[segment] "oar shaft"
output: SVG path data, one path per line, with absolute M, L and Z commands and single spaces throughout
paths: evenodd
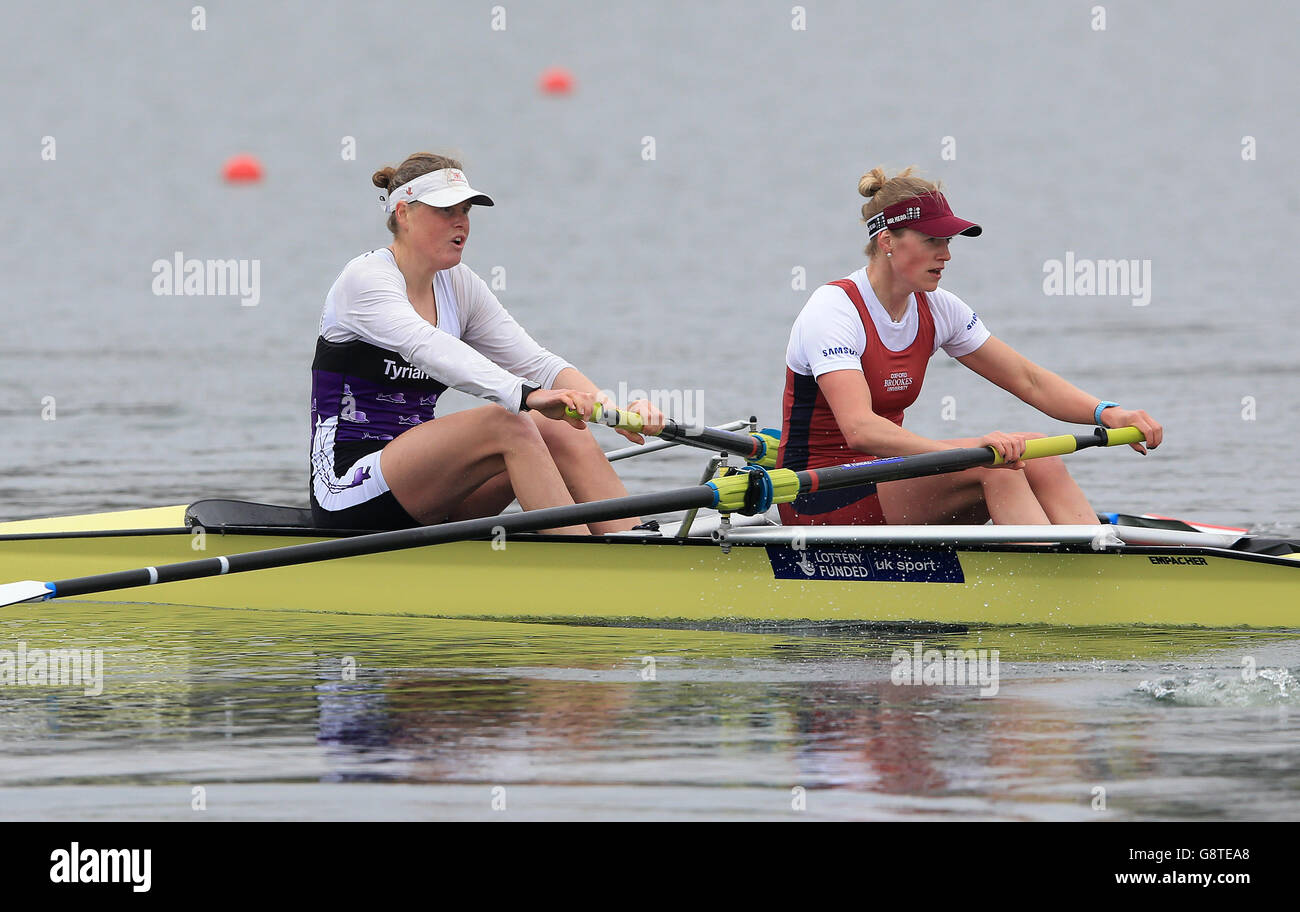
M 144 568 L 62 580 L 52 583 L 54 597 L 63 597 L 321 561 L 487 537 L 500 530 L 509 533 L 588 523 L 713 505 L 716 494 L 707 484 L 660 493 L 637 495 L 608 500 L 365 535 L 177 563 L 154 568 Z
M 798 493 L 804 493 L 955 472 L 987 465 L 998 465 L 1004 462 L 1002 456 L 988 446 L 946 450 L 796 472 L 799 484 Z M 1027 440 L 1023 459 L 1030 459 L 1064 455 L 1087 447 L 1129 444 L 1143 440 L 1141 432 L 1132 427 L 1118 429 L 1096 428 L 1091 434 L 1063 435 Z M 776 483 L 779 471 L 771 475 Z M 783 502 L 778 492 L 777 502 Z
M 657 436 L 661 439 L 671 440 L 687 445 L 718 452 L 727 452 L 747 459 L 761 455 L 762 443 L 757 437 L 751 434 L 738 434 L 715 428 L 688 429 L 669 420 Z
M 619 448 L 605 453 L 607 459 L 612 462 L 646 454 L 681 445 L 683 441 L 673 440 L 656 439 L 640 445 L 634 444 Z M 731 431 L 747 426 L 748 422 L 742 419 L 738 419 L 718 426 L 718 430 Z
M 775 465 L 777 447 L 780 441 L 768 434 L 741 434 L 714 427 L 695 428 L 683 426 L 668 419 L 656 436 L 661 439 L 716 452 L 724 452 L 740 456 L 752 463 L 762 465 L 769 468 Z M 591 420 L 608 426 L 636 433 L 644 432 L 644 424 L 640 415 L 634 412 L 606 407 L 596 402 Z M 572 410 L 568 410 L 570 414 L 577 416 Z

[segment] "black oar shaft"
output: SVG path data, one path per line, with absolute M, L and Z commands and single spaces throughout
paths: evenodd
M 177 563 L 154 568 L 136 569 L 54 581 L 54 597 L 65 597 L 170 582 L 392 551 L 415 547 L 488 537 L 500 530 L 509 533 L 561 527 L 713 505 L 715 492 L 708 484 L 659 493 L 638 495 L 601 501 L 365 535 Z
M 951 449 L 797 472 L 800 493 L 840 488 L 949 473 L 997 463 L 1000 458 L 991 447 L 980 447 Z M 1129 435 L 1121 434 L 1115 429 L 1098 428 L 1090 433 L 1027 440 L 1025 458 L 1036 458 L 1043 455 L 1057 455 L 1090 447 L 1114 445 L 1118 442 L 1130 442 Z M 1068 446 L 1069 438 L 1073 438 L 1073 446 Z
M 733 433 L 713 428 L 706 428 L 696 431 L 684 428 L 669 420 L 657 436 L 661 439 L 671 440 L 685 445 L 747 457 L 758 454 L 760 446 L 759 440 L 754 435 Z
M 986 447 L 947 450 L 909 456 L 875 460 L 865 464 L 850 464 L 798 472 L 801 493 L 847 487 L 941 474 L 992 464 L 995 458 L 994 452 Z

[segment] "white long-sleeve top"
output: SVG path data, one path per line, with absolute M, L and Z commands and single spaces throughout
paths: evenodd
M 551 389 L 559 373 L 571 364 L 537 344 L 503 307 L 484 281 L 464 263 L 435 274 L 434 287 L 438 326 L 432 325 L 415 311 L 407 295 L 406 281 L 388 247 L 357 256 L 346 265 L 327 294 L 320 324 L 320 335 L 330 342 L 363 341 L 397 353 L 418 368 L 448 386 L 518 411 L 524 381 Z

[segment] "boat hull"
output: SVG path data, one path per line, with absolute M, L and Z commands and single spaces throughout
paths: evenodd
M 799 550 L 763 544 L 735 544 L 728 551 L 709 541 L 691 540 L 517 536 L 503 542 L 464 542 L 110 592 L 82 600 L 181 604 L 219 608 L 583 623 L 694 625 L 822 623 L 932 623 L 974 625 L 1126 625 L 1300 628 L 1300 562 L 1207 548 L 1125 547 L 1096 551 L 1084 545 L 1005 545 L 929 547 L 818 545 Z M 52 580 L 323 540 L 309 534 L 195 534 L 176 523 L 171 530 L 57 533 L 52 525 L 33 530 L 12 524 L 0 526 L 0 580 Z M 172 516 L 152 511 L 150 523 Z

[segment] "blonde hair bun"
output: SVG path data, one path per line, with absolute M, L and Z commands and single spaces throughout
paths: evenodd
M 859 194 L 869 199 L 873 197 L 879 190 L 883 188 L 887 180 L 886 174 L 882 168 L 877 167 L 861 176 L 858 186 Z
M 940 192 L 940 185 L 914 175 L 915 166 L 909 166 L 892 177 L 887 177 L 882 167 L 876 167 L 861 176 L 857 189 L 861 195 L 868 198 L 869 202 L 862 204 L 861 213 L 864 224 L 872 217 L 895 203 L 925 194 Z M 873 236 L 864 251 L 870 257 L 874 257 L 878 249 L 876 240 Z

